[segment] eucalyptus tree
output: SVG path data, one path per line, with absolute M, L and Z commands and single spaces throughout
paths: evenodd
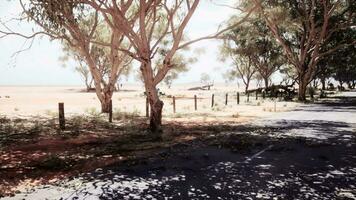
M 239 79 L 241 79 L 243 83 L 245 86 L 245 93 L 247 93 L 251 82 L 254 77 L 256 74 L 257 70 L 255 66 L 252 62 L 252 58 L 248 56 L 235 55 L 230 57 L 233 61 L 231 68 L 223 75 L 230 80 Z
M 181 50 L 181 51 L 176 53 L 172 60 L 175 64 L 169 72 L 168 72 L 163 80 L 164 84 L 170 89 L 172 85 L 174 80 L 178 79 L 181 74 L 188 71 L 189 69 L 189 65 L 191 65 L 198 61 L 197 57 L 199 54 L 199 52 L 193 51 L 188 47 L 186 47 Z M 156 57 L 157 57 L 154 61 L 154 71 L 156 72 L 161 68 L 163 67 L 162 63 L 171 45 L 172 41 L 163 41 L 162 44 L 161 48 L 159 49 Z
M 250 80 L 256 71 L 257 71 L 259 77 L 263 79 L 266 88 L 270 85 L 269 79 L 285 62 L 281 54 L 282 50 L 271 35 L 269 35 L 269 31 L 263 20 L 257 16 L 253 16 L 247 20 L 244 24 L 228 31 L 225 35 L 225 40 L 221 52 L 223 57 L 231 57 L 236 65 L 239 63 L 245 63 L 236 69 L 243 68 L 243 70 L 238 70 L 238 75 L 244 80 L 245 86 L 248 86 Z M 235 57 L 239 57 L 248 57 L 245 59 L 241 59 L 237 62 Z M 229 20 L 234 21 L 238 19 L 235 15 Z
M 140 70 L 151 109 L 150 118 L 150 127 L 153 132 L 157 132 L 161 131 L 163 101 L 160 100 L 158 93 L 157 86 L 176 65 L 174 58 L 177 52 L 196 42 L 206 39 L 212 39 L 216 38 L 226 31 L 238 24 L 242 23 L 243 20 L 236 23 L 221 30 L 214 34 L 188 41 L 183 40 L 184 31 L 196 10 L 199 4 L 200 0 L 178 0 L 174 1 L 160 0 L 118 1 L 114 0 L 104 1 L 82 0 L 80 1 L 100 12 L 110 28 L 125 36 L 125 38 L 132 46 L 132 50 L 124 48 L 120 48 L 122 52 L 127 54 L 140 63 Z M 163 44 L 167 39 L 172 41 L 168 48 L 165 45 L 166 51 L 159 68 L 154 66 L 154 61 Z M 256 6 L 248 9 L 246 19 L 256 8 Z
M 178 0 L 174 1 L 160 0 L 131 0 L 125 1 L 109 0 L 105 1 L 87 0 L 70 0 L 66 1 L 50 0 L 29 0 L 26 5 L 19 0 L 29 20 L 33 21 L 44 30 L 31 36 L 35 36 L 42 33 L 48 35 L 53 39 L 59 39 L 66 42 L 76 50 L 86 61 L 93 76 L 97 95 L 102 103 L 103 111 L 107 111 L 114 85 L 128 55 L 140 63 L 140 69 L 151 108 L 150 121 L 150 127 L 153 132 L 159 131 L 161 126 L 163 102 L 158 97 L 157 86 L 175 66 L 174 59 L 177 52 L 200 40 L 214 39 L 220 36 L 226 31 L 240 24 L 258 7 L 253 5 L 245 11 L 245 17 L 233 24 L 221 29 L 213 34 L 187 41 L 183 40 L 184 31 L 197 8 L 200 0 Z M 111 74 L 107 85 L 102 86 L 99 71 L 95 64 L 95 59 L 92 53 L 92 47 L 98 45 L 107 49 L 111 70 Z M 172 42 L 167 51 L 159 68 L 154 67 L 154 61 L 162 45 L 162 41 L 172 40 Z M 102 39 L 96 28 L 104 21 L 109 37 Z M 94 15 L 93 21 L 81 27 L 80 22 Z
M 110 107 L 110 103 L 118 77 L 132 59 L 118 49 L 124 46 L 129 49 L 129 45 L 124 44 L 123 39 L 124 35 L 117 29 L 112 28 L 106 24 L 98 11 L 90 7 L 78 0 L 68 0 L 64 1 L 50 0 L 28 0 L 26 1 L 18 0 L 23 10 L 23 14 L 27 20 L 35 23 L 41 30 L 30 35 L 24 35 L 8 29 L 7 31 L 0 31 L 1 35 L 16 35 L 28 38 L 33 38 L 42 34 L 46 35 L 53 39 L 59 40 L 70 48 L 73 53 L 85 62 L 94 81 L 95 91 L 97 96 L 101 103 L 102 112 L 108 112 Z M 107 70 L 107 77 L 103 76 L 103 70 Z M 105 43 L 110 45 L 99 45 Z
M 345 46 L 351 46 L 356 44 L 356 36 L 345 41 L 341 41 L 330 48 L 323 48 L 330 44 L 330 40 L 334 37 L 337 32 L 350 28 L 355 29 L 356 21 L 356 6 L 353 0 L 287 0 L 278 1 L 274 0 L 253 0 L 249 2 L 259 4 L 259 12 L 265 21 L 268 28 L 273 36 L 283 48 L 284 54 L 289 63 L 295 67 L 298 75 L 298 85 L 299 83 L 298 99 L 302 101 L 306 101 L 306 92 L 307 86 L 312 80 L 317 72 L 318 64 L 321 59 L 329 55 L 333 52 Z
M 334 79 L 339 82 L 341 88 L 343 88 L 343 84 L 345 83 L 347 84 L 349 89 L 354 89 L 356 84 L 356 47 L 354 46 L 349 46 L 344 48 L 340 49 L 332 54 L 327 58 L 328 65 L 330 72 L 329 72 Z
M 208 85 L 208 87 L 211 83 L 211 78 L 209 74 L 207 73 L 202 73 L 200 76 L 200 82 L 204 85 Z

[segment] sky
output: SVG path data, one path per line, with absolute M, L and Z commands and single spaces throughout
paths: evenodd
M 0 39 L 0 85 L 81 85 L 83 82 L 79 74 L 74 71 L 75 63 L 69 63 L 65 68 L 59 58 L 62 54 L 61 45 L 59 41 L 51 41 L 46 37 L 39 38 L 35 39 L 30 49 L 17 54 L 16 52 L 29 45 L 29 41 L 19 37 L 13 36 Z M 227 69 L 229 65 L 218 60 L 220 41 L 216 40 L 205 40 L 197 43 L 191 46 L 191 51 L 197 48 L 204 49 L 204 53 L 198 56 L 198 61 L 190 66 L 190 70 L 180 75 L 179 79 L 174 83 L 182 83 L 199 82 L 201 73 L 208 73 L 215 82 L 224 82 L 222 75 Z M 220 24 L 227 20 L 231 15 L 236 14 L 236 10 L 223 6 L 219 6 L 207 0 L 202 0 L 200 4 L 189 23 L 185 32 L 190 39 L 208 35 L 217 31 Z M 2 1 L 0 3 L 0 19 L 4 22 L 11 18 L 19 16 L 21 9 L 17 1 Z M 10 26 L 15 30 L 22 33 L 31 33 L 32 29 L 37 29 L 34 24 L 26 22 L 11 22 Z M 232 0 L 218 0 L 219 4 L 228 4 Z M 137 80 L 132 75 L 127 81 L 134 84 Z

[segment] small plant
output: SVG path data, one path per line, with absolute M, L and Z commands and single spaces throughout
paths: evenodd
M 80 131 L 82 126 L 85 122 L 85 118 L 82 116 L 75 116 L 70 119 L 72 131 L 73 134 L 78 135 L 80 134 Z
M 15 107 L 14 110 L 14 111 L 18 112 L 16 111 L 19 111 L 19 108 Z
M 140 116 L 140 111 L 137 109 L 136 108 L 133 112 L 129 113 L 131 112 L 124 112 L 119 110 L 121 109 L 118 109 L 113 112 L 113 118 L 116 120 L 120 120 L 131 119 L 136 118 Z
M 216 106 L 212 107 L 212 111 L 222 111 L 222 108 L 216 104 Z
M 261 106 L 261 102 L 257 102 L 256 106 L 257 104 L 257 106 Z
M 56 112 L 49 110 L 45 110 L 45 114 L 51 117 L 54 117 L 58 116 L 58 112 Z
M 90 107 L 92 108 L 88 108 L 84 111 L 90 116 L 96 118 L 100 117 L 101 113 L 94 107 Z
M 5 116 L 1 116 L 0 119 L 0 124 L 10 123 L 11 121 L 11 119 L 10 119 Z
M 241 116 L 237 113 L 235 114 L 233 114 L 232 117 L 235 118 L 239 118 Z
M 183 118 L 184 117 L 183 114 L 179 113 L 174 114 L 174 117 L 177 118 Z
M 31 134 L 39 134 L 43 129 L 43 125 L 39 122 L 38 121 L 34 122 L 34 124 L 29 128 L 28 132 Z

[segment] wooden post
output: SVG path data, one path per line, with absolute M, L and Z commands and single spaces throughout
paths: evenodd
M 148 119 L 149 115 L 149 101 L 147 96 L 146 98 L 146 116 Z
M 265 91 L 263 91 L 262 94 L 263 99 L 265 99 Z
M 228 103 L 228 93 L 226 93 L 225 104 L 226 106 Z
M 173 113 L 176 113 L 176 105 L 175 96 L 173 96 Z
M 256 90 L 256 100 L 258 100 L 258 90 Z
M 194 95 L 194 99 L 195 111 L 197 111 L 197 97 L 198 96 Z
M 236 102 L 238 106 L 239 103 L 239 92 L 237 92 L 236 95 Z
M 214 94 L 212 94 L 211 105 L 212 108 L 214 105 Z
M 249 102 L 249 92 L 247 92 L 247 102 Z
M 112 108 L 113 104 L 112 106 L 112 100 L 110 100 L 109 111 L 109 123 L 112 123 L 113 113 L 113 106 Z
M 58 104 L 59 108 L 59 125 L 61 130 L 65 130 L 65 122 L 64 107 L 64 103 L 60 103 Z

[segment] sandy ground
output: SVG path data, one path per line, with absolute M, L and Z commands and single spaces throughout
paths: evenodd
M 241 95 L 240 100 L 240 105 L 237 105 L 236 90 L 232 87 L 215 87 L 210 91 L 189 91 L 187 86 L 178 86 L 170 90 L 162 88 L 162 91 L 167 95 L 161 97 L 164 102 L 164 107 L 163 114 L 164 120 L 170 120 L 173 118 L 177 121 L 214 121 L 219 120 L 223 121 L 230 120 L 234 121 L 238 118 L 243 121 L 248 118 L 261 117 L 272 115 L 276 109 L 277 112 L 290 110 L 299 104 L 295 103 L 269 100 L 256 99 L 255 95 L 251 95 L 247 103 L 247 97 Z M 9 117 L 26 117 L 39 115 L 52 117 L 57 116 L 58 102 L 64 102 L 66 115 L 76 115 L 87 114 L 100 111 L 100 103 L 95 93 L 90 93 L 82 92 L 83 87 L 20 87 L 16 86 L 10 87 L 0 86 L 0 115 L 5 115 Z M 113 97 L 113 103 L 114 111 L 133 112 L 137 113 L 144 117 L 145 113 L 145 100 L 142 87 L 136 86 L 124 86 L 123 91 L 115 93 Z M 176 97 L 176 112 L 174 115 L 171 95 Z M 194 95 L 198 96 L 198 110 L 194 111 Z M 213 108 L 211 106 L 211 97 L 213 93 L 215 96 L 215 104 Z M 228 92 L 228 106 L 225 105 L 225 96 Z
M 140 164 L 123 166 L 114 166 L 104 169 L 98 169 L 92 172 L 64 181 L 60 186 L 46 185 L 8 199 L 45 199 L 143 199 L 352 199 L 356 199 L 356 151 L 355 147 L 356 109 L 356 93 L 343 93 L 342 96 L 309 105 L 300 106 L 291 111 L 278 113 L 264 117 L 242 125 L 240 131 L 227 133 L 216 137 L 222 137 L 217 144 L 213 142 L 206 146 L 181 145 L 162 153 L 159 159 L 153 160 L 146 160 Z M 241 148 L 247 144 L 247 148 Z

